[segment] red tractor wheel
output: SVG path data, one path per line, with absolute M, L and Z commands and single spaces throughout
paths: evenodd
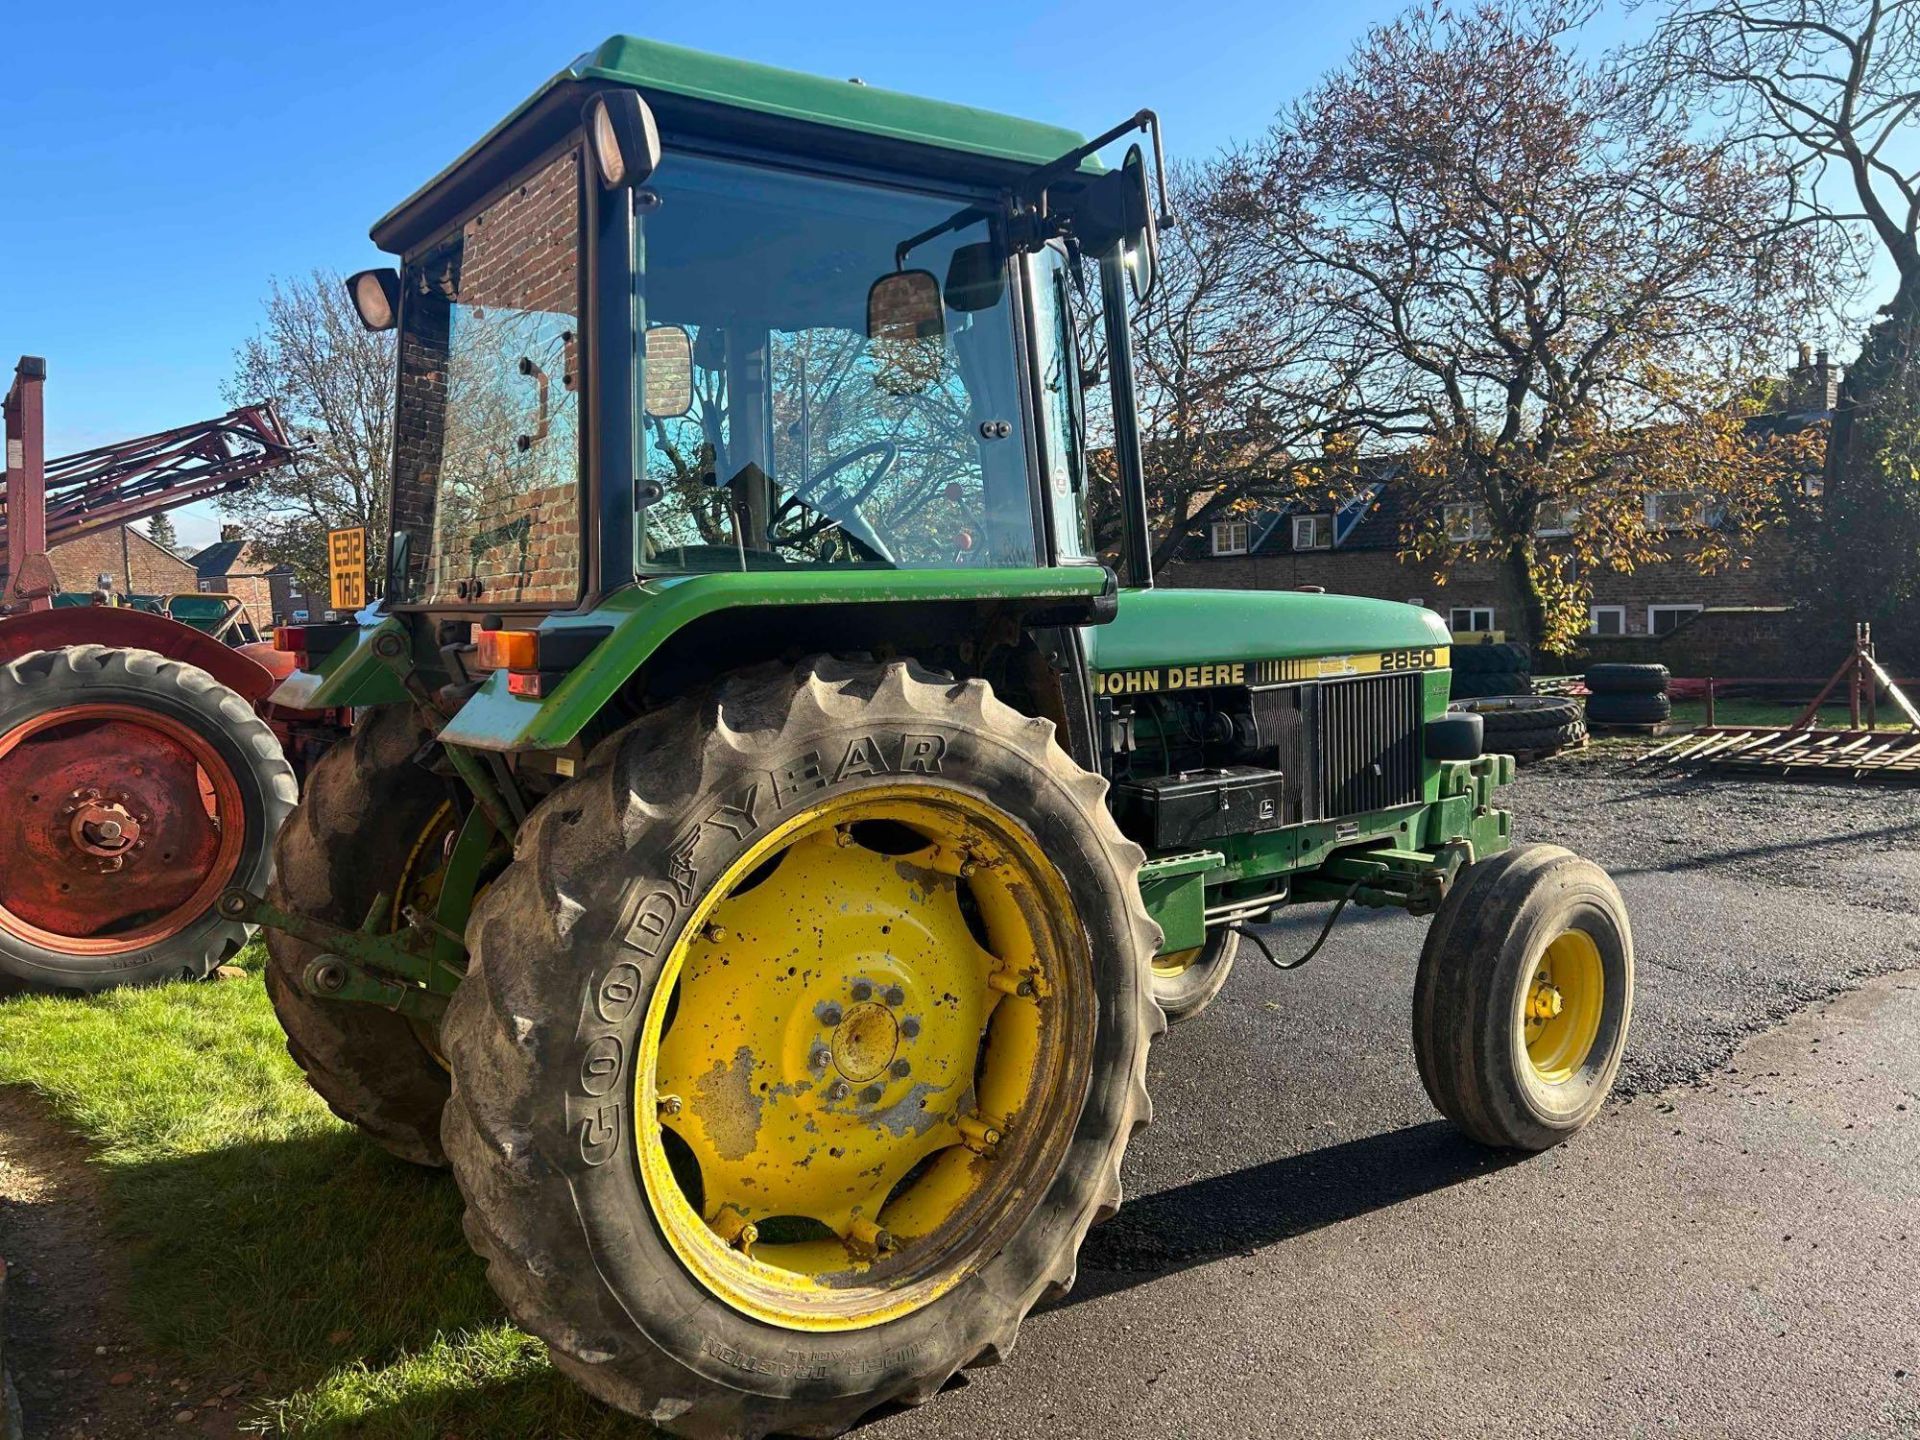
M 145 651 L 86 645 L 31 653 L 0 668 L 0 856 L 0 989 L 82 990 L 204 975 L 244 943 L 245 928 L 217 915 L 213 901 L 229 884 L 258 889 L 267 880 L 272 836 L 296 798 L 293 777 L 271 733 L 241 698 L 195 667 Z

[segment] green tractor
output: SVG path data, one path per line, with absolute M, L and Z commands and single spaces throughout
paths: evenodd
M 509 1311 L 593 1395 L 684 1436 L 834 1435 L 878 1405 L 926 1401 L 958 1370 L 1004 1357 L 1030 1307 L 1070 1286 L 1084 1235 L 1120 1204 L 1122 1151 L 1151 1114 L 1145 1071 L 1152 1039 L 1218 993 L 1251 926 L 1296 902 L 1350 901 L 1431 914 L 1413 1019 L 1419 1066 L 1436 1106 L 1484 1144 L 1538 1151 L 1592 1118 L 1615 1077 L 1630 1014 L 1633 950 L 1619 893 L 1600 868 L 1554 847 L 1510 849 L 1506 756 L 1481 754 L 1477 716 L 1449 717 L 1447 632 L 1423 609 L 1340 596 L 1153 589 L 1127 326 L 1156 263 L 1158 121 L 1145 111 L 1096 139 L 979 111 L 616 37 L 572 64 L 372 232 L 401 265 L 350 281 L 363 320 L 399 330 L 394 501 L 384 597 L 351 622 L 280 632 L 300 659 L 277 704 L 360 710 L 357 729 L 321 760 L 280 840 L 272 890 L 221 902 L 271 930 L 267 982 L 298 1062 L 332 1107 L 400 1157 L 454 1169 L 470 1235 Z M 1107 385 L 1126 520 L 1124 583 L 1089 544 L 1083 383 Z M 1102 305 L 1107 374 L 1084 375 L 1073 315 L 1082 292 Z M 1116 166 L 1097 156 L 1139 134 Z

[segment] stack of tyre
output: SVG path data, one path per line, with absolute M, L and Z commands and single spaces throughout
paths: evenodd
M 1585 706 L 1588 724 L 1599 726 L 1648 726 L 1662 724 L 1671 718 L 1671 703 L 1668 695 L 1669 671 L 1665 665 L 1646 663 L 1603 663 L 1590 666 L 1583 677 L 1590 695 Z
M 1526 645 L 1513 643 L 1456 644 L 1451 651 L 1451 697 L 1456 700 L 1500 696 L 1526 695 L 1531 693 L 1530 653 Z
M 1478 713 L 1482 718 L 1485 751 L 1532 758 L 1548 755 L 1580 742 L 1587 732 L 1579 701 L 1563 697 L 1522 695 L 1476 698 L 1452 703 L 1452 711 Z

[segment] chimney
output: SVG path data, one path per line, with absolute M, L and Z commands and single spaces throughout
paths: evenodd
M 241 541 L 244 537 L 244 526 L 237 524 L 223 524 L 220 529 L 220 541 L 225 542 Z
M 1798 347 L 1798 363 L 1788 372 L 1787 409 L 1798 413 L 1821 412 L 1833 409 L 1837 402 L 1840 370 L 1831 364 L 1828 349 L 1823 345 L 1816 350 L 1803 341 Z

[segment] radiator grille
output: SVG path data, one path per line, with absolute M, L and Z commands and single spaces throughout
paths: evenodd
M 1347 816 L 1417 801 L 1422 793 L 1419 741 L 1423 677 L 1416 673 L 1323 683 L 1320 687 L 1319 724 L 1320 739 L 1319 812 L 1325 818 Z

